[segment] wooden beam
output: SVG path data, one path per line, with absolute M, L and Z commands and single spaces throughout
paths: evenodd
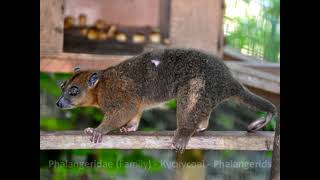
M 223 0 L 196 0 L 171 0 L 170 27 L 170 39 L 172 47 L 194 48 L 213 53 L 221 57 L 222 57 L 223 53 L 222 41 L 223 37 L 223 13 L 224 11 Z
M 58 72 L 71 73 L 75 67 L 79 67 L 83 70 L 97 70 L 104 69 L 108 67 L 113 66 L 131 57 L 131 56 L 109 55 L 93 55 L 89 54 L 67 53 L 59 53 L 61 54 L 53 55 L 46 55 L 40 56 L 40 71 L 45 72 Z
M 280 77 L 268 73 L 255 70 L 251 68 L 242 66 L 238 64 L 227 62 L 226 63 L 231 70 L 235 78 L 242 82 L 244 84 L 251 87 L 265 90 L 266 91 L 277 94 L 280 94 Z
M 278 106 L 280 105 L 280 94 L 270 92 L 260 89 L 248 86 L 246 86 L 250 91 L 264 98 L 269 100 L 270 101 L 275 105 Z
M 224 59 L 229 60 L 236 60 L 244 62 L 253 62 L 253 63 L 261 61 L 260 62 L 264 61 L 262 60 L 264 59 L 261 59 L 251 56 L 246 55 L 241 53 L 241 51 L 239 49 L 233 48 L 229 46 L 224 46 L 223 51 Z
M 171 0 L 160 0 L 159 5 L 160 10 L 159 13 L 159 22 L 160 32 L 162 36 L 162 37 L 167 38 L 169 37 L 169 34 L 170 18 Z
M 55 54 L 61 52 L 62 52 L 63 46 L 63 5 L 64 1 L 62 0 L 41 0 L 40 3 L 40 55 L 51 54 Z
M 40 132 L 40 150 L 57 149 L 103 149 L 107 148 L 126 149 L 174 149 L 171 145 L 174 131 L 145 132 L 141 131 L 128 133 L 126 134 L 114 132 L 104 136 L 101 143 L 96 144 L 89 141 L 89 136 L 84 135 L 82 131 L 67 131 L 45 132 Z M 242 131 L 209 131 L 195 134 L 190 140 L 187 149 L 193 149 L 230 150 L 246 150 L 261 151 L 272 150 L 273 144 L 274 132 L 265 132 L 261 131 L 256 133 L 249 133 Z
M 272 74 L 276 76 L 280 76 L 280 64 L 278 63 L 259 62 L 248 62 L 232 60 L 226 60 L 226 62 L 230 62 L 231 63 L 240 65 L 246 67 L 252 68 L 256 70 L 266 72 Z

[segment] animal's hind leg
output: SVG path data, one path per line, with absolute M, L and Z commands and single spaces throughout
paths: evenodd
M 196 92 L 193 90 L 189 90 L 185 89 L 179 91 L 177 99 L 177 128 L 174 134 L 173 141 L 173 145 L 177 151 L 183 152 L 187 145 L 191 137 L 198 129 L 200 124 L 207 121 L 209 117 L 213 107 L 209 100 L 204 95 L 201 91 Z

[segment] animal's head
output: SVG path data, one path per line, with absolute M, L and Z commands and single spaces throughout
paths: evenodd
M 62 92 L 62 94 L 58 100 L 56 104 L 59 108 L 65 109 L 69 109 L 77 107 L 86 106 L 96 106 L 96 92 L 94 92 L 95 88 L 99 82 L 99 72 L 92 72 L 88 71 L 80 72 L 80 68 L 75 68 L 74 73 L 74 75 L 69 79 L 64 82 L 60 85 Z

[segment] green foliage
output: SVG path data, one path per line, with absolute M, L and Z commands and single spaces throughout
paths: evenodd
M 273 152 L 271 151 L 266 151 L 265 153 L 267 157 L 272 157 Z
M 269 131 L 274 131 L 276 127 L 276 119 L 274 116 L 271 121 L 264 127 L 264 130 Z M 264 117 L 268 114 L 265 112 L 257 112 L 257 115 L 260 119 L 260 117 Z
M 62 119 L 52 118 L 41 118 L 40 123 L 40 128 L 43 130 L 66 130 L 71 129 L 72 126 L 71 121 Z
M 233 150 L 223 150 L 222 153 L 222 157 L 224 160 L 228 159 L 233 156 L 236 152 Z
M 174 99 L 172 100 L 171 100 L 167 102 L 166 101 L 166 106 L 171 109 L 176 109 L 176 100 Z
M 99 122 L 102 121 L 103 117 L 103 116 L 102 112 L 98 109 L 93 107 L 79 107 L 77 108 L 68 110 L 69 113 L 70 111 L 70 119 L 78 119 L 80 117 L 86 117 L 91 118 Z
M 234 120 L 231 116 L 224 114 L 220 114 L 222 115 L 218 116 L 216 120 L 217 124 L 221 125 L 222 126 L 226 129 L 228 130 L 229 128 L 230 130 L 233 129 L 234 125 Z
M 69 150 L 63 151 L 64 158 L 56 159 L 57 164 L 50 166 L 53 171 L 53 179 L 78 179 L 83 176 L 87 176 L 90 175 L 90 179 L 96 177 L 98 179 L 106 175 L 110 176 L 121 175 L 126 175 L 126 168 L 140 168 L 152 173 L 161 171 L 163 168 L 158 160 L 149 155 L 145 155 L 142 150 L 133 150 L 128 153 L 124 153 L 122 150 L 112 149 L 106 149 L 102 150 Z M 89 155 L 96 158 L 92 161 L 85 161 Z M 65 158 L 68 153 L 73 158 Z M 80 157 L 80 161 L 75 159 L 78 159 L 74 157 Z M 45 170 L 42 166 L 42 171 Z
M 99 160 L 101 161 L 105 163 L 106 163 L 103 167 L 108 173 L 109 174 L 113 175 L 118 174 L 124 174 L 125 172 L 125 168 L 120 162 L 124 161 L 123 160 L 124 155 L 122 151 L 115 149 L 110 149 L 106 150 L 102 150 L 98 152 L 98 162 Z
M 59 73 L 50 74 L 48 73 L 41 73 L 40 71 L 40 90 L 41 90 L 50 94 L 56 97 L 60 96 L 61 91 L 60 88 L 60 84 L 58 83 L 61 83 L 68 78 L 72 77 L 71 76 L 71 74 Z
M 280 4 L 279 0 L 270 0 L 266 1 L 261 1 L 259 2 L 262 7 L 261 12 L 258 16 L 249 15 L 249 9 L 244 9 L 246 12 L 244 16 L 238 17 L 230 17 L 226 13 L 225 20 L 225 24 L 236 25 L 236 29 L 232 30 L 226 34 L 226 44 L 232 47 L 242 50 L 247 50 L 249 55 L 255 56 L 271 62 L 279 62 L 280 48 L 280 33 L 277 29 L 280 22 Z M 234 1 L 226 1 L 227 7 L 233 5 L 227 3 L 234 3 Z M 248 0 L 244 2 L 247 2 L 246 6 L 249 7 L 249 4 L 253 1 Z
M 68 169 L 66 167 L 62 166 L 60 166 L 53 168 L 53 170 L 54 174 L 53 172 L 53 178 L 51 179 L 56 180 L 67 179 Z
M 146 128 L 139 129 L 139 131 L 153 131 L 158 130 L 156 128 L 144 127 Z
M 85 156 L 90 155 L 94 153 L 92 150 L 86 149 L 77 149 L 73 150 L 69 150 L 71 151 L 71 154 L 79 156 Z
M 145 169 L 146 171 L 153 172 L 158 172 L 164 169 L 162 167 L 160 162 L 151 156 L 145 155 L 142 150 L 134 150 L 129 154 L 123 157 L 124 162 L 131 163 L 133 163 L 139 167 Z

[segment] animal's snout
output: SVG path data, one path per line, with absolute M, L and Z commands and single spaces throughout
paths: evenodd
M 62 108 L 69 108 L 71 106 L 70 101 L 69 101 L 65 98 L 62 96 L 61 96 L 56 103 L 57 107 Z

